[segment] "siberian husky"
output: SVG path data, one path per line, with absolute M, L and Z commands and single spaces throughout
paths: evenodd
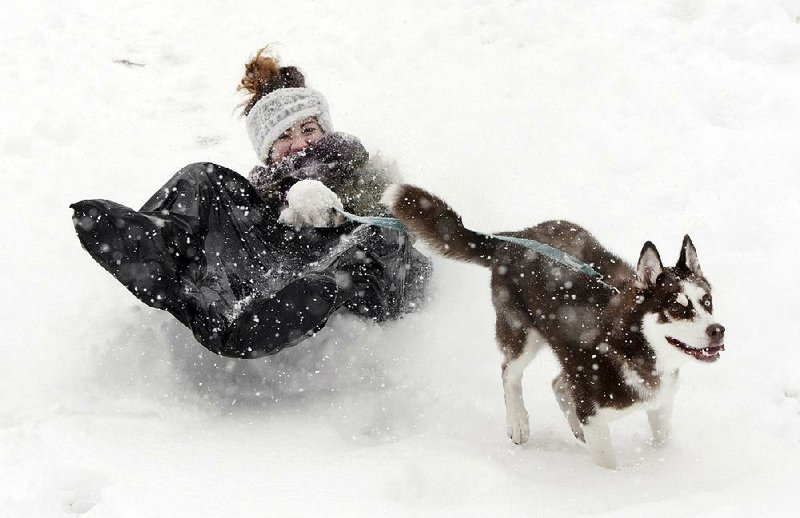
M 724 349 L 724 327 L 714 319 L 710 285 L 701 270 L 694 244 L 685 235 L 676 267 L 663 267 L 657 248 L 649 241 L 644 244 L 635 270 L 600 244 L 587 230 L 567 221 L 549 221 L 521 231 L 503 233 L 499 235 L 536 240 L 565 251 L 602 273 L 607 286 L 518 245 L 466 229 L 460 217 L 443 200 L 420 188 L 404 184 L 390 186 L 382 199 L 396 217 L 435 251 L 449 257 L 491 268 L 491 293 L 496 316 L 496 338 L 503 354 L 502 375 L 509 436 L 515 444 L 524 444 L 529 438 L 528 414 L 523 401 L 521 382 L 523 371 L 544 344 L 550 345 L 562 369 L 552 382 L 553 390 L 575 436 L 586 443 L 596 464 L 615 470 L 616 462 L 607 423 L 639 408 L 646 410 L 655 445 L 661 445 L 669 438 L 673 396 L 677 387 L 679 368 L 688 361 L 707 363 L 716 361 Z

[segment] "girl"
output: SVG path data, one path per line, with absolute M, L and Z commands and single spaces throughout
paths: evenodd
M 74 223 L 80 242 L 90 255 L 146 305 L 168 311 L 191 330 L 198 341 L 216 354 L 240 358 L 257 358 L 296 344 L 323 327 L 329 316 L 340 308 L 377 321 L 393 320 L 422 303 L 430 271 L 430 261 L 411 246 L 407 233 L 344 221 L 335 208 L 362 215 L 382 214 L 378 199 L 392 180 L 385 167 L 371 159 L 357 138 L 334 131 L 327 104 L 322 94 L 306 86 L 303 74 L 294 67 L 283 67 L 262 49 L 247 65 L 239 87 L 250 94 L 243 107 L 248 133 L 256 154 L 263 164 L 250 171 L 249 181 L 233 171 L 212 163 L 194 163 L 183 168 L 137 211 L 108 200 L 85 200 L 72 205 Z

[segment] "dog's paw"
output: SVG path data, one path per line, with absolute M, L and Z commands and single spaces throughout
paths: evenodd
M 649 446 L 656 448 L 661 448 L 667 445 L 669 441 L 669 435 L 666 433 L 657 433 L 652 436 L 649 441 Z
M 616 460 L 613 456 L 603 455 L 597 456 L 593 455 L 592 460 L 599 466 L 614 471 L 618 470 L 618 466 Z
M 527 413 L 518 413 L 514 415 L 509 415 L 507 420 L 508 428 L 508 435 L 514 443 L 520 445 L 525 443 L 529 440 L 530 431 L 529 422 Z
M 616 456 L 612 449 L 610 444 L 604 445 L 593 444 L 592 442 L 587 442 L 587 444 L 592 461 L 599 466 L 611 470 L 617 470 L 618 466 L 617 465 Z

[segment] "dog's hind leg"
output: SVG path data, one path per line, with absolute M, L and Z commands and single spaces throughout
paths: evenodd
M 502 367 L 502 377 L 508 429 L 508 434 L 514 443 L 522 444 L 528 441 L 530 429 L 528 413 L 524 404 L 521 384 L 523 372 L 541 347 L 543 343 L 537 332 L 531 329 L 526 329 L 521 326 L 510 325 L 505 319 L 498 318 L 497 325 L 497 339 L 504 356 Z
M 569 383 L 563 371 L 552 381 L 552 388 L 559 406 L 566 418 L 575 437 L 582 442 L 586 442 L 580 421 L 577 415 Z

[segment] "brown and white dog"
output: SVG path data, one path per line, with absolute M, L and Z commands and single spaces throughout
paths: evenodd
M 618 293 L 589 277 L 573 271 L 519 245 L 465 229 L 460 218 L 443 200 L 420 188 L 404 184 L 390 186 L 382 200 L 408 229 L 441 255 L 491 268 L 491 289 L 496 318 L 496 338 L 503 354 L 502 373 L 509 436 L 517 445 L 527 442 L 529 435 L 528 414 L 523 401 L 521 382 L 523 371 L 544 344 L 550 345 L 562 369 L 551 385 L 575 436 L 586 443 L 596 464 L 613 469 L 617 466 L 607 423 L 639 408 L 646 409 L 655 445 L 663 444 L 669 435 L 673 396 L 677 387 L 679 368 L 688 361 L 715 362 L 723 349 L 724 328 L 714 320 L 710 286 L 702 272 L 692 240 L 685 235 L 676 267 L 664 267 L 655 246 L 649 240 L 643 247 L 635 270 L 600 244 L 587 230 L 567 221 L 548 221 L 524 230 L 498 234 L 534 240 L 556 247 L 593 266 Z

